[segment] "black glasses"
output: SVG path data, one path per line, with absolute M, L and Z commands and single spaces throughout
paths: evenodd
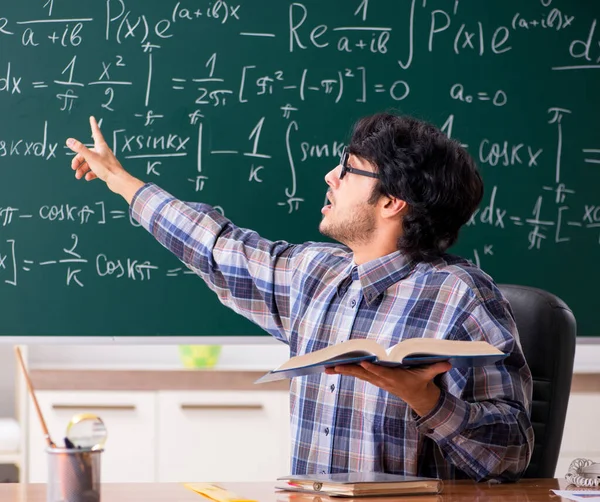
M 340 180 L 348 173 L 365 176 L 378 179 L 378 175 L 379 174 L 363 170 L 353 168 L 348 166 L 349 154 L 347 147 L 345 147 L 342 152 L 340 159 L 340 164 L 342 167 L 339 177 Z

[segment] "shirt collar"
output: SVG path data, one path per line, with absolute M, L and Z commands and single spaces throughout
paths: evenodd
M 400 252 L 400 250 L 395 252 L 360 265 L 357 267 L 358 275 L 365 299 L 369 305 L 380 295 L 390 287 L 410 274 L 416 265 L 416 263 Z

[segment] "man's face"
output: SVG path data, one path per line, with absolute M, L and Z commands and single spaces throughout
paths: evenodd
M 367 175 L 348 172 L 340 179 L 343 165 L 339 164 L 324 177 L 328 187 L 327 197 L 329 202 L 321 210 L 323 217 L 319 227 L 321 233 L 346 245 L 351 248 L 357 244 L 364 244 L 369 242 L 376 228 L 376 215 L 377 205 L 368 202 L 371 196 L 377 180 Z M 376 173 L 375 166 L 357 156 L 350 155 L 347 162 L 348 167 L 368 173 Z

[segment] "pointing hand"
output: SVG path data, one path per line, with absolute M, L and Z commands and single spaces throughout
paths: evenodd
M 144 184 L 140 181 L 128 174 L 117 159 L 105 140 L 94 117 L 90 117 L 90 123 L 95 146 L 90 149 L 78 140 L 71 138 L 67 139 L 67 147 L 77 154 L 72 160 L 71 165 L 77 179 L 85 178 L 87 182 L 97 178 L 105 182 L 110 190 L 121 195 L 129 202 L 137 190 Z

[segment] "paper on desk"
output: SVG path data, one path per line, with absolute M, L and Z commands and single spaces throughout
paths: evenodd
M 600 491 L 596 490 L 589 490 L 581 489 L 579 490 L 570 491 L 568 490 L 551 490 L 557 495 L 572 501 L 581 502 L 600 502 Z
M 258 501 L 245 498 L 239 496 L 235 493 L 212 483 L 185 483 L 183 486 L 203 496 L 216 502 L 258 502 Z

